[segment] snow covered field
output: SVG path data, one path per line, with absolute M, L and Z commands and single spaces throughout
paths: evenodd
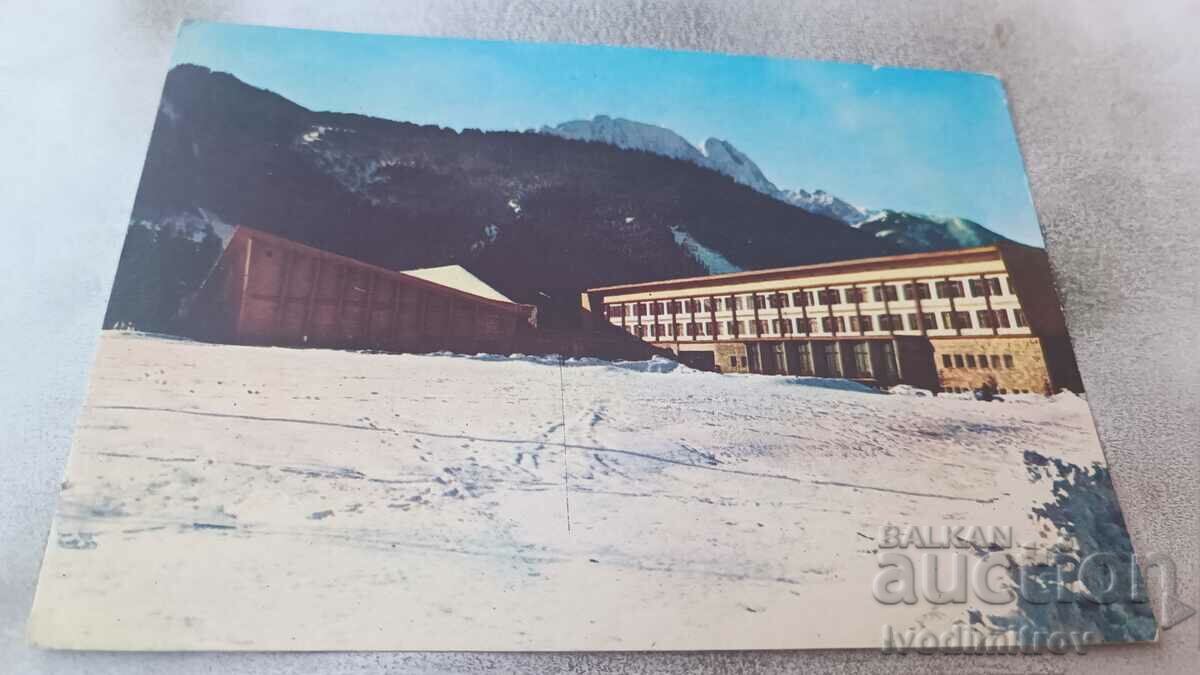
M 530 358 L 395 355 L 225 346 L 108 332 L 104 333 L 47 551 L 29 631 L 38 644 L 75 648 L 184 649 L 700 649 L 879 646 L 882 626 L 947 626 L 967 619 L 965 605 L 880 605 L 872 596 L 879 529 L 886 524 L 1011 526 L 1017 542 L 1042 535 L 1030 509 L 1051 499 L 1048 481 L 1031 481 L 1021 457 L 1026 449 L 1086 466 L 1103 460 L 1086 403 L 1071 395 L 996 403 L 875 393 L 843 381 L 699 373 L 666 361 L 629 364 Z

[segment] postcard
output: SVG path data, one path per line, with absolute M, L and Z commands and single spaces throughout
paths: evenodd
M 991 75 L 633 48 L 434 39 L 190 22 L 183 25 L 162 95 L 28 624 L 31 641 L 46 648 L 117 650 L 689 650 L 855 648 L 1009 653 L 1155 640 L 1158 632 L 1085 395 L 1000 80 Z

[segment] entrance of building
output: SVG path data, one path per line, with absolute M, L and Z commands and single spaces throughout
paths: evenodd
M 685 351 L 681 350 L 677 356 L 679 362 L 691 368 L 699 370 L 712 371 L 716 370 L 715 354 L 711 351 Z

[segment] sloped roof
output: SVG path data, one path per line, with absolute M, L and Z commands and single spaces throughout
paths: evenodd
M 499 292 L 459 265 L 448 265 L 444 266 L 407 270 L 402 270 L 401 273 L 477 296 L 493 300 L 512 303 L 513 301 Z

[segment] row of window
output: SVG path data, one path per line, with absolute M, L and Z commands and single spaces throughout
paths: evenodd
M 845 289 L 824 289 L 813 291 L 776 292 L 769 294 L 630 303 L 605 305 L 607 317 L 685 314 L 719 311 L 733 311 L 751 308 L 761 309 L 861 303 L 866 301 L 868 289 L 856 287 Z M 897 301 L 901 295 L 906 300 L 931 298 L 930 284 L 923 283 L 881 284 L 870 287 L 871 298 L 876 302 Z M 1005 295 L 999 278 L 974 278 L 968 280 L 968 288 L 972 297 L 981 297 Z M 934 290 L 938 298 L 964 297 L 964 285 L 960 280 L 935 281 Z M 1012 294 L 1011 281 L 1007 293 Z
M 1010 354 L 997 355 L 979 354 L 942 354 L 942 368 L 949 369 L 990 369 L 994 370 L 1014 368 L 1014 357 Z
M 794 355 L 785 356 L 783 345 L 777 344 L 764 355 L 765 359 L 775 361 L 770 365 L 760 362 L 759 355 L 756 351 L 749 352 L 751 362 L 749 366 L 752 371 L 778 371 L 786 358 L 789 371 L 800 375 L 812 375 L 819 371 L 831 376 L 872 377 L 875 369 L 870 353 L 871 347 L 865 342 L 856 342 L 849 346 L 830 342 L 813 345 L 802 343 L 796 345 Z M 895 374 L 895 353 L 891 343 L 879 344 L 879 369 Z M 747 367 L 746 357 L 729 356 L 730 368 Z
M 817 318 L 771 319 L 772 320 L 707 322 L 639 325 L 627 326 L 627 331 L 639 337 L 675 337 L 764 334 L 808 334 L 817 332 Z M 965 311 L 941 312 L 940 329 L 954 329 L 1027 327 L 1026 317 L 1022 310 L 1013 308 L 1010 322 L 1009 309 L 977 310 L 974 323 L 971 314 Z M 821 333 L 857 333 L 877 330 L 884 331 L 905 330 L 904 316 L 897 314 L 882 314 L 874 317 L 865 315 L 845 316 L 820 316 Z M 908 313 L 907 318 L 907 331 L 939 330 L 938 317 L 933 313 Z

